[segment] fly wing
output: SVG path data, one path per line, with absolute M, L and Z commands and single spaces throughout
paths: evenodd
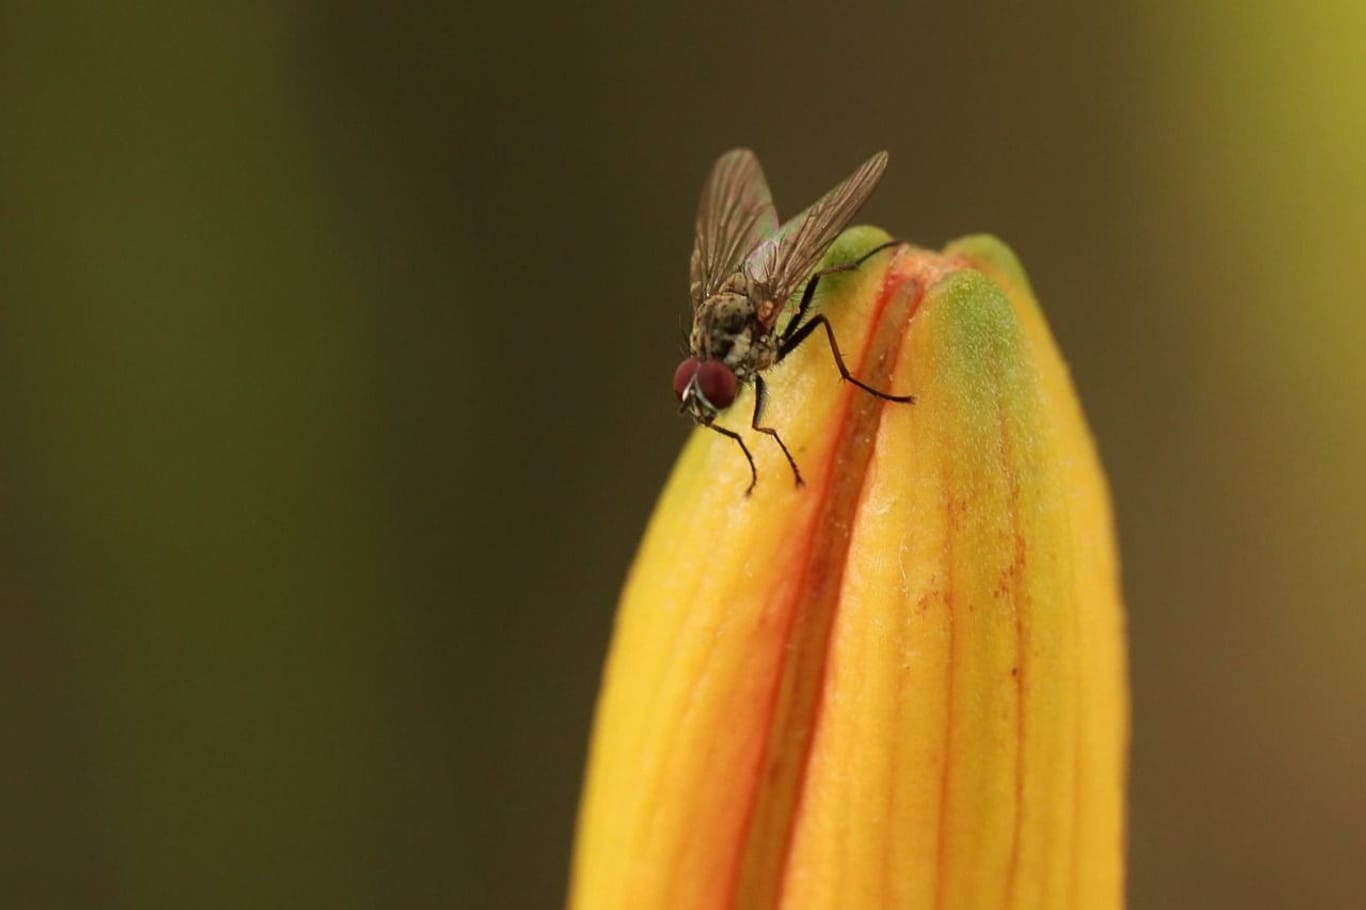
M 746 257 L 766 238 L 777 230 L 778 222 L 768 186 L 757 158 L 749 149 L 730 150 L 717 160 L 704 186 L 697 214 L 695 242 L 690 265 L 690 289 L 694 307 L 716 292 L 724 281 L 740 269 Z
M 869 197 L 885 169 L 889 157 L 883 150 L 869 158 L 855 172 L 802 213 L 785 223 L 777 233 L 767 239 L 750 254 L 743 266 L 751 283 L 751 296 L 766 301 L 786 301 L 814 269 L 834 241 Z M 773 319 L 777 319 L 780 307 L 774 310 Z

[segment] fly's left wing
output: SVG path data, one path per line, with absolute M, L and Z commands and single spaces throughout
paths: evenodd
M 768 186 L 757 158 L 750 150 L 741 148 L 729 151 L 717 160 L 704 186 L 697 214 L 695 242 L 690 265 L 690 290 L 694 308 L 718 290 L 723 282 L 741 268 L 746 257 L 766 238 L 777 230 L 778 222 Z
M 830 246 L 870 196 L 886 167 L 888 155 L 882 150 L 869 158 L 850 176 L 807 209 L 784 224 L 778 232 L 760 244 L 745 261 L 744 268 L 751 283 L 752 295 L 765 301 L 785 302 L 815 268 Z M 782 306 L 772 311 L 775 323 Z

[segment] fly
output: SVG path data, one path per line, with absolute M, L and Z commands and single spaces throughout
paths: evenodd
M 736 441 L 750 464 L 752 477 L 746 496 L 753 490 L 758 477 L 753 457 L 739 433 L 716 425 L 714 419 L 734 402 L 742 384 L 753 382 L 756 393 L 751 429 L 774 438 L 786 457 L 798 486 L 804 484 L 798 466 L 775 428 L 759 425 L 768 394 L 762 373 L 792 352 L 818 329 L 823 328 L 841 377 L 876 397 L 892 402 L 913 403 L 913 395 L 894 395 L 870 387 L 849 374 L 826 315 L 806 317 L 821 276 L 854 269 L 873 255 L 898 244 L 896 240 L 877 246 L 857 260 L 813 273 L 817 264 L 871 194 L 887 165 L 887 152 L 878 152 L 810 207 L 781 226 L 757 157 L 747 149 L 735 149 L 718 158 L 704 186 L 697 216 L 695 242 L 690 263 L 690 286 L 693 319 L 689 342 L 691 355 L 678 366 L 672 383 L 681 408 L 699 424 Z M 776 327 L 786 303 L 804 281 L 806 285 L 795 313 L 780 332 Z

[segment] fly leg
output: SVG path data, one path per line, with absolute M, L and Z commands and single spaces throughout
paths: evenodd
M 799 324 L 813 301 L 816 288 L 820 278 L 825 275 L 835 273 L 855 270 L 865 261 L 881 251 L 900 245 L 901 241 L 891 240 L 874 247 L 855 260 L 819 271 L 812 275 L 805 288 L 797 312 L 789 322 L 787 334 L 792 334 L 792 330 Z
M 914 403 L 915 395 L 896 395 L 873 388 L 852 376 L 844 361 L 828 319 L 823 313 L 812 318 L 789 336 L 785 336 L 780 344 L 778 359 L 779 363 L 789 353 L 807 339 L 816 328 L 824 327 L 835 361 L 842 378 L 880 399 L 902 403 Z
M 760 418 L 767 401 L 767 390 L 765 382 L 761 376 L 755 376 L 755 383 L 756 392 L 755 401 L 755 406 L 751 424 L 752 429 L 770 436 L 777 442 L 788 461 L 798 487 L 805 486 L 795 461 L 784 443 L 775 428 L 760 426 Z
M 724 436 L 731 438 L 739 445 L 749 464 L 752 476 L 751 482 L 745 493 L 747 497 L 751 494 L 753 489 L 757 482 L 757 472 L 751 453 L 738 433 L 713 424 L 705 424 L 708 428 Z
M 914 395 L 898 396 L 872 388 L 851 375 L 844 361 L 828 318 L 823 314 L 815 316 L 803 324 L 801 320 L 809 308 L 820 278 L 827 274 L 855 269 L 876 253 L 897 245 L 901 242 L 894 240 L 878 245 L 852 262 L 816 272 L 808 281 L 796 314 L 779 340 L 777 363 L 781 361 L 811 335 L 817 327 L 824 327 L 836 364 L 843 380 L 849 381 L 865 391 L 880 399 L 903 403 L 914 403 Z

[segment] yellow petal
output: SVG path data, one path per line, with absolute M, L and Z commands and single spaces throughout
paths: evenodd
M 1004 290 L 1027 339 L 1039 374 L 1041 391 L 1055 434 L 1071 522 L 1072 561 L 1077 589 L 1079 670 L 1077 784 L 1074 874 L 1076 879 L 1074 906 L 1103 908 L 1123 906 L 1124 802 L 1129 732 L 1126 638 L 1111 501 L 1096 447 L 1067 369 L 1024 272 L 1014 254 L 995 238 L 980 236 L 963 239 L 947 247 L 947 254 L 962 256 Z
M 767 439 L 751 438 L 761 479 L 752 499 L 743 497 L 749 468 L 732 442 L 707 431 L 694 434 L 658 506 L 626 586 L 602 690 L 579 825 L 570 904 L 577 907 L 1117 907 L 1121 902 L 1122 772 L 1126 718 L 1119 605 L 1106 490 L 1076 400 L 1025 280 L 1008 251 L 988 239 L 969 239 L 938 255 L 904 246 L 832 280 L 822 302 L 854 374 L 875 387 L 918 394 L 916 406 L 886 404 L 840 380 L 819 334 L 769 374 L 772 398 L 766 422 L 782 432 L 809 484 L 795 490 L 781 454 Z M 843 236 L 827 261 L 845 261 L 886 236 L 861 228 Z M 744 395 L 730 410 L 730 427 L 744 429 L 753 400 Z

